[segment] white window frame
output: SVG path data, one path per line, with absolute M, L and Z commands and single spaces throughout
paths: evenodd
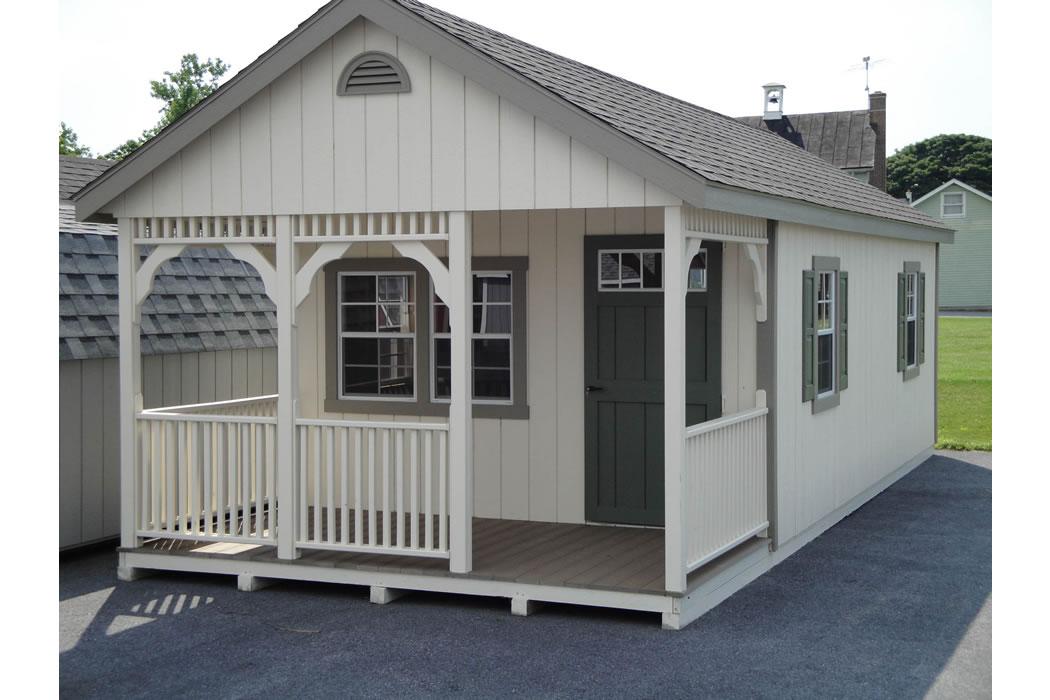
M 349 401 L 417 402 L 418 391 L 418 364 L 419 346 L 418 335 L 419 321 L 418 317 L 419 305 L 418 295 L 414 294 L 416 282 L 415 273 L 411 271 L 386 270 L 388 271 L 353 271 L 339 272 L 336 289 L 337 297 L 337 316 L 336 321 L 338 330 L 337 345 L 338 358 L 337 373 L 339 399 Z M 412 353 L 412 366 L 413 392 L 411 396 L 394 396 L 379 394 L 366 394 L 354 395 L 345 393 L 345 370 L 343 341 L 348 338 L 407 339 L 413 340 Z M 378 330 L 371 332 L 343 331 L 343 307 L 356 305 L 367 306 L 365 302 L 357 303 L 343 302 L 343 280 L 349 277 L 376 277 L 376 299 L 371 305 L 378 308 L 382 303 L 378 297 L 378 277 L 408 277 L 408 283 L 413 293 L 414 302 L 401 302 L 403 312 L 411 305 L 413 312 L 413 332 L 383 333 Z
M 479 398 L 472 394 L 472 403 L 478 405 L 488 405 L 509 406 L 514 404 L 514 383 L 515 379 L 514 356 L 514 290 L 517 283 L 515 271 L 509 270 L 472 270 L 472 278 L 487 275 L 497 276 L 508 275 L 511 281 L 510 298 L 508 302 L 473 302 L 473 291 L 468 319 L 473 330 L 473 308 L 479 304 L 484 308 L 485 304 L 507 306 L 510 310 L 510 333 L 493 333 L 471 332 L 471 344 L 474 340 L 503 339 L 508 340 L 509 350 L 509 378 L 510 394 L 507 399 Z M 450 404 L 450 398 L 436 397 L 436 362 L 437 358 L 436 343 L 437 339 L 451 339 L 451 333 L 435 331 L 434 312 L 437 304 L 434 300 L 438 297 L 431 281 L 428 312 L 430 313 L 429 325 L 430 329 L 430 392 L 431 402 L 437 404 Z M 471 373 L 475 371 L 472 352 Z M 441 305 L 448 307 L 442 299 Z M 473 278 L 471 288 L 473 290 Z
M 905 342 L 908 343 L 908 324 L 914 324 L 914 329 L 911 341 L 911 348 L 906 348 L 906 369 L 912 369 L 918 366 L 919 359 L 918 346 L 918 279 L 918 272 L 910 272 L 905 274 Z M 907 356 L 909 349 L 915 361 L 908 364 Z
M 941 218 L 962 218 L 966 216 L 966 192 L 943 192 L 940 194 L 941 208 Z M 959 204 L 951 204 L 951 206 L 960 206 L 962 210 L 958 213 L 946 213 L 945 209 L 946 205 L 945 200 L 946 196 L 956 196 L 957 194 L 960 198 Z
M 826 304 L 828 312 L 829 325 L 827 329 L 816 328 L 817 339 L 815 351 L 815 359 L 817 368 L 814 377 L 816 391 L 815 398 L 819 399 L 835 395 L 837 388 L 837 321 L 836 317 L 837 309 L 837 271 L 825 270 L 816 271 L 817 279 L 815 300 L 816 306 L 814 318 L 815 323 L 819 324 L 821 304 Z M 820 336 L 831 335 L 831 387 L 827 390 L 820 393 Z M 825 274 L 829 280 L 827 288 L 829 293 L 828 302 L 822 302 L 820 298 L 821 282 Z
M 625 292 L 629 293 L 650 292 L 662 292 L 664 275 L 663 248 L 647 248 L 609 249 L 598 249 L 597 258 L 597 288 L 600 293 L 614 293 Z M 601 266 L 602 256 L 606 254 L 613 254 L 622 255 L 623 253 L 636 254 L 640 257 L 644 254 L 657 254 L 660 264 L 660 286 L 644 287 L 644 275 L 639 281 L 639 287 L 623 287 L 622 273 L 617 281 L 620 286 L 614 287 L 604 287 L 601 275 Z M 709 259 L 708 251 L 705 246 L 697 252 L 697 256 L 702 256 L 705 261 L 703 280 L 703 287 L 687 287 L 687 292 L 706 292 L 708 288 L 709 276 L 707 263 Z M 618 269 L 622 271 L 622 264 Z

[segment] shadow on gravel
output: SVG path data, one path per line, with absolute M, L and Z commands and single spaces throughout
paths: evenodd
M 69 696 L 222 695 L 353 695 L 359 697 L 440 695 L 617 697 L 702 695 L 723 697 L 922 696 L 933 686 L 991 592 L 991 470 L 939 454 L 825 534 L 680 633 L 661 631 L 658 616 L 569 606 L 549 606 L 529 618 L 512 618 L 506 600 L 440 595 L 413 594 L 384 607 L 371 605 L 364 587 L 287 583 L 249 594 L 237 592 L 232 577 L 165 574 L 130 583 L 116 582 L 116 555 L 110 550 L 64 559 L 61 565 L 61 693 Z

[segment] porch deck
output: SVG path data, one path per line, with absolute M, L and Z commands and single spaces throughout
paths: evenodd
M 536 585 L 651 594 L 664 594 L 664 534 L 662 529 L 551 523 L 473 518 L 473 570 L 467 575 L 449 574 L 447 560 L 421 557 L 303 549 L 301 558 L 293 561 L 278 560 L 275 546 L 164 539 L 149 540 L 131 552 L 143 554 L 167 554 L 262 563 L 276 563 L 377 572 L 486 580 Z

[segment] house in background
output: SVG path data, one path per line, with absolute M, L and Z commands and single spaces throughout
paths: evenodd
M 886 93 L 879 91 L 869 93 L 869 109 L 860 110 L 786 115 L 783 111 L 785 85 L 769 84 L 763 87 L 765 94 L 765 109 L 763 115 L 738 118 L 741 122 L 776 134 L 861 180 L 886 191 Z
M 992 197 L 956 179 L 952 179 L 914 201 L 912 206 L 956 229 L 955 244 L 942 249 L 940 261 L 940 287 L 939 306 L 940 310 L 992 311 Z
M 416 590 L 503 597 L 519 615 L 544 601 L 649 611 L 679 629 L 811 540 L 931 455 L 936 423 L 934 307 L 938 245 L 952 241 L 951 229 L 778 136 L 651 90 L 411 0 L 333 0 L 154 139 L 76 194 L 77 219 L 117 222 L 120 301 L 121 575 L 126 580 L 150 570 L 223 573 L 249 591 L 271 578 L 368 585 L 376 603 Z M 276 306 L 278 398 L 143 410 L 138 312 L 164 262 L 195 249 L 220 246 L 253 265 Z
M 59 454 L 60 550 L 118 537 L 120 521 L 117 227 L 113 224 L 76 222 L 71 195 L 113 165 L 109 161 L 59 156 L 59 296 L 60 450 Z M 273 393 L 276 389 L 276 351 L 274 306 L 262 289 L 261 280 L 251 268 L 222 249 L 191 249 L 160 268 L 153 291 L 142 307 L 142 391 L 144 407 L 220 401 Z

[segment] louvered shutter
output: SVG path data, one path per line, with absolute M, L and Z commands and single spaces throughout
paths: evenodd
M 917 358 L 917 363 L 925 363 L 925 293 L 926 289 L 925 278 L 925 273 L 920 272 L 918 275 L 917 320 L 918 347 Z
M 841 270 L 838 274 L 838 319 L 837 350 L 838 372 L 838 391 L 845 390 L 848 386 L 848 273 Z
M 906 320 L 907 316 L 906 309 L 906 275 L 903 273 L 898 273 L 897 278 L 897 371 L 902 372 L 906 370 L 907 366 L 906 341 L 907 337 Z
M 802 297 L 802 402 L 810 401 L 815 398 L 815 343 L 816 339 L 815 318 L 815 273 L 811 270 L 803 270 Z

